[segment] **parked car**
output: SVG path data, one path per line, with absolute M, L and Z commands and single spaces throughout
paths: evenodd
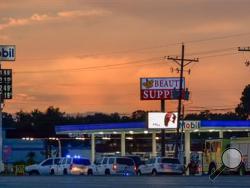
M 138 172 L 139 166 L 143 164 L 144 164 L 140 157 L 136 155 L 127 155 L 126 157 L 133 159 L 135 164 L 136 170 L 136 175 Z
M 98 162 L 96 162 L 95 167 L 95 174 L 100 175 L 135 175 L 136 171 L 136 167 L 133 159 L 126 157 L 104 157 Z
M 65 175 L 69 174 L 74 175 L 93 175 L 93 164 L 92 166 L 90 160 L 86 158 L 76 157 L 65 157 L 61 159 L 60 164 L 58 170 L 58 175 Z
M 53 175 L 57 173 L 60 160 L 62 159 L 58 157 L 56 158 L 49 158 L 45 160 L 38 164 L 36 164 L 30 165 L 25 167 L 25 172 L 29 174 L 30 175 Z
M 173 174 L 183 174 L 184 172 L 184 165 L 180 164 L 180 162 L 178 159 L 172 158 L 161 157 L 157 157 L 155 158 L 149 159 L 149 160 L 144 163 L 146 164 L 141 165 L 138 170 L 138 175 L 146 174 L 150 174 L 155 175 L 164 173 Z

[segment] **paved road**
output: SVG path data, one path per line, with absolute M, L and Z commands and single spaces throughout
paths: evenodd
M 250 176 L 241 177 L 237 176 L 222 176 L 218 177 L 214 183 L 210 182 L 207 176 L 197 177 L 171 176 L 165 176 L 153 177 L 149 176 L 137 177 L 108 177 L 94 176 L 90 177 L 78 176 L 39 176 L 31 177 L 27 176 L 19 177 L 8 177 L 0 176 L 0 188 L 52 188 L 79 188 L 77 187 L 86 188 L 164 188 L 177 188 L 181 187 L 186 188 L 207 188 L 211 187 L 216 188 L 236 188 L 241 187 L 250 188 Z

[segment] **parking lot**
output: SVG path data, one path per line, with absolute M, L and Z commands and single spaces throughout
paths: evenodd
M 163 176 L 153 177 L 149 176 L 137 177 L 122 177 L 114 176 L 110 177 L 100 176 L 94 176 L 90 177 L 82 176 L 31 176 L 33 177 L 25 176 L 10 176 L 6 177 L 2 176 L 0 179 L 0 187 L 3 188 L 7 187 L 8 188 L 35 188 L 45 188 L 49 187 L 66 188 L 71 187 L 78 188 L 76 187 L 97 188 L 133 188 L 133 187 L 140 188 L 158 188 L 162 187 L 175 188 L 181 187 L 192 188 L 220 187 L 220 188 L 224 187 L 228 188 L 239 187 L 250 187 L 250 180 L 249 176 L 242 177 L 236 176 L 222 176 L 218 177 L 214 183 L 210 182 L 207 176 Z

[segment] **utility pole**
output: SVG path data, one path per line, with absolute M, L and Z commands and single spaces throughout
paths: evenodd
M 183 160 L 182 162 L 184 165 L 184 156 L 183 158 L 184 154 L 184 144 L 183 140 L 184 136 L 184 126 L 183 128 L 184 124 L 184 115 L 185 109 L 184 108 L 184 104 L 182 104 L 182 113 L 181 122 L 182 124 L 181 129 L 180 144 L 181 142 L 180 146 L 181 144 L 180 150 L 181 148 L 181 155 Z
M 250 47 L 238 47 L 238 51 L 246 52 L 250 52 Z M 250 66 L 250 61 L 248 60 L 246 60 L 245 64 L 246 66 Z
M 185 59 L 185 48 L 184 44 L 182 44 L 181 57 L 182 58 L 176 57 L 172 57 L 168 56 L 167 59 L 170 60 L 174 61 L 179 67 L 180 65 L 180 83 L 179 88 L 178 109 L 177 126 L 176 144 L 175 155 L 176 159 L 178 156 L 178 154 L 179 138 L 180 140 L 179 135 L 180 124 L 181 108 L 183 88 L 183 77 L 184 67 L 185 67 L 191 63 L 193 62 L 197 62 L 199 61 L 198 58 L 194 59 Z M 185 63 L 186 62 L 188 63 Z

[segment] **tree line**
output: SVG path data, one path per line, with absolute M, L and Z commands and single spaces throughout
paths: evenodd
M 127 122 L 142 121 L 146 121 L 148 111 L 138 110 L 134 111 L 131 115 L 121 115 L 117 112 L 109 114 L 101 113 L 96 113 L 89 115 L 83 115 L 79 114 L 75 115 L 70 115 L 61 111 L 58 107 L 49 106 L 47 110 L 43 112 L 37 109 L 30 112 L 25 112 L 21 110 L 13 115 L 5 112 L 3 112 L 3 128 L 15 129 L 14 130 L 11 137 L 21 137 L 29 135 L 35 137 L 48 137 L 55 136 L 54 125 L 84 124 L 107 123 L 116 122 Z M 250 84 L 245 87 L 242 93 L 239 104 L 235 108 L 234 112 L 218 113 L 213 113 L 207 110 L 196 113 L 186 114 L 184 119 L 189 120 L 245 120 L 250 119 Z

